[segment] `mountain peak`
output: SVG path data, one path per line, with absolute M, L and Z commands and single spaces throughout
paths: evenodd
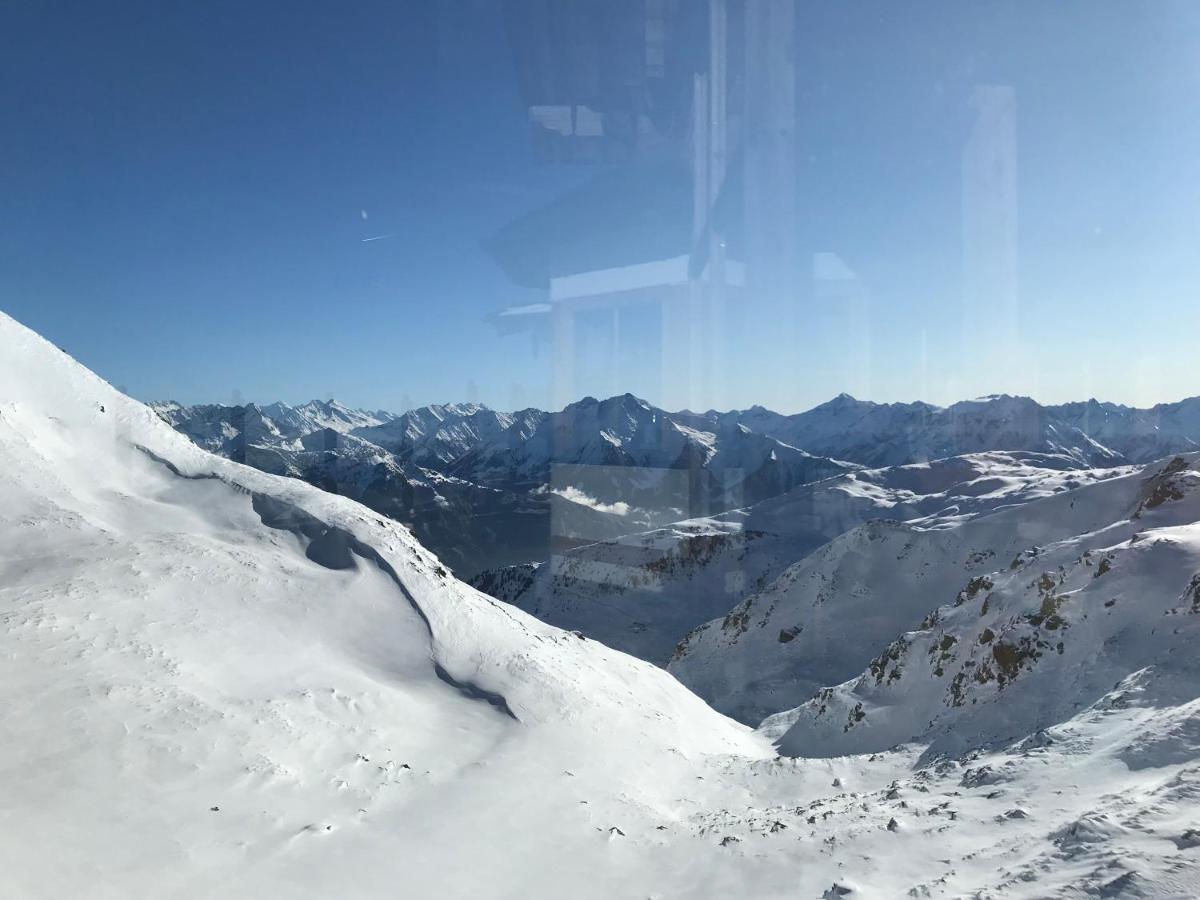
M 593 396 L 587 395 L 563 408 L 563 412 L 578 409 L 583 409 L 597 407 L 607 409 L 617 408 L 622 409 L 629 409 L 636 407 L 646 410 L 654 408 L 647 402 L 631 393 L 627 392 L 622 394 L 611 396 L 603 400 L 599 400 Z
M 1012 395 L 1004 393 L 998 393 L 981 396 L 973 399 L 960 401 L 951 405 L 950 409 L 958 411 L 981 408 L 987 408 L 991 413 L 1010 414 L 1014 411 L 1026 411 L 1044 408 L 1032 398 L 1022 395 Z
M 327 400 L 323 400 L 315 398 L 297 407 L 299 409 L 316 409 L 327 412 L 338 411 L 344 411 L 349 409 L 332 397 Z
M 817 410 L 828 411 L 837 411 L 863 405 L 872 405 L 865 401 L 860 401 L 847 392 L 842 392 L 831 399 L 815 407 L 813 411 Z
M 621 394 L 613 396 L 602 402 L 611 404 L 625 406 L 636 405 L 645 408 L 649 408 L 649 404 L 645 401 L 630 392 L 626 392 Z

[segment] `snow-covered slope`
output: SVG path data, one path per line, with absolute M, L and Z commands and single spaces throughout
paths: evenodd
M 855 676 L 895 635 L 917 626 L 927 612 L 956 598 L 961 592 L 976 593 L 991 573 L 1036 547 L 1106 527 L 1130 514 L 1140 490 L 1142 473 L 1116 470 L 1064 471 L 1042 483 L 1049 496 L 1027 491 L 1029 502 L 1017 506 L 1002 502 L 993 512 L 965 519 L 953 513 L 903 522 L 878 518 L 847 531 L 785 571 L 775 582 L 687 636 L 668 669 L 720 710 L 751 724 L 806 699 L 819 688 Z M 976 484 L 984 497 L 991 488 L 1002 495 L 1013 487 L 1004 479 L 983 477 Z
M 556 556 L 534 570 L 526 566 L 481 573 L 472 584 L 557 626 L 583 633 L 616 648 L 664 665 L 691 629 L 725 613 L 772 582 L 783 570 L 820 546 L 873 517 L 900 520 L 927 518 L 926 526 L 959 522 L 988 511 L 1017 505 L 1117 474 L 1118 470 L 1071 470 L 1060 458 L 1026 454 L 990 453 L 940 460 L 927 464 L 858 471 L 803 486 L 749 507 L 715 516 L 684 521 L 653 531 L 585 545 Z
M 822 692 L 800 709 L 775 717 L 769 724 L 786 752 L 813 755 L 874 751 L 919 738 L 930 743 L 934 752 L 956 752 L 1020 737 L 1064 721 L 1104 697 L 1120 682 L 1149 702 L 1194 697 L 1200 690 L 1200 668 L 1194 653 L 1200 623 L 1200 456 L 1177 457 L 1117 482 L 1095 487 L 1092 502 L 1109 494 L 1109 522 L 1015 558 L 1011 564 L 973 579 L 953 603 L 938 606 L 919 626 L 895 639 L 859 678 Z M 1177 750 L 1194 751 L 1200 744 L 1200 731 L 1178 735 Z
M 397 525 L 344 498 L 209 455 L 30 332 L 0 314 L 0 829 L 0 896 L 17 898 L 242 897 L 326 898 L 673 897 L 1108 896 L 1193 897 L 1200 893 L 1196 689 L 1184 678 L 1148 684 L 1136 675 L 1064 723 L 1013 745 L 924 764 L 921 749 L 826 759 L 777 758 L 762 738 L 713 713 L 659 669 L 535 621 L 456 582 Z M 1159 511 L 1190 490 L 1191 476 L 1182 470 L 1133 498 L 1159 541 Z M 1161 621 L 1182 629 L 1189 600 Z M 1126 560 L 1115 558 L 1097 582 L 1119 575 Z
M 605 886 L 587 875 L 613 863 L 608 830 L 666 816 L 709 753 L 754 760 L 766 752 L 756 737 L 713 712 L 659 669 L 544 625 L 457 582 L 400 527 L 343 498 L 209 455 L 35 335 L 0 315 L 0 588 L 3 829 L 6 835 L 0 890 L 5 896 L 390 896 L 401 883 L 410 896 L 620 894 L 648 851 L 631 846 Z

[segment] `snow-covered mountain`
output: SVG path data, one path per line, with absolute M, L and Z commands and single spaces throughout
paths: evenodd
M 843 394 L 806 412 L 787 417 L 759 407 L 725 413 L 687 414 L 696 422 L 736 422 L 808 451 L 873 466 L 897 465 L 990 450 L 1026 451 L 1064 456 L 1080 467 L 1155 461 L 1170 454 L 1200 449 L 1200 397 L 1143 409 L 1095 401 L 1044 406 L 1027 397 L 997 395 L 940 407 L 924 403 L 873 403 Z
M 288 474 L 357 499 L 409 526 L 459 574 L 468 577 L 492 567 L 546 560 L 556 551 L 673 522 L 750 506 L 809 483 L 853 471 L 857 466 L 887 467 L 997 450 L 1058 458 L 1054 465 L 1088 468 L 1138 462 L 1200 448 L 1200 398 L 1143 410 L 1093 401 L 1047 408 L 1028 398 L 997 396 L 940 407 L 922 403 L 878 405 L 842 395 L 807 412 L 788 417 L 760 407 L 734 412 L 669 413 L 628 394 L 601 400 L 588 397 L 555 413 L 531 409 L 506 414 L 472 403 L 427 406 L 401 414 L 351 409 L 333 401 L 242 406 L 155 404 L 161 416 L 204 448 L 271 472 Z M 385 452 L 366 451 L 355 439 Z
M 313 400 L 299 406 L 290 406 L 277 402 L 263 408 L 262 412 L 276 422 L 302 434 L 321 429 L 331 429 L 338 432 L 348 432 L 355 429 L 378 426 L 394 419 L 394 415 L 385 411 L 371 411 L 349 408 L 332 399 L 328 401 Z
M 1185 642 L 1195 637 L 1197 458 L 1056 493 L 1047 475 L 1046 496 L 1022 507 L 1119 506 L 1132 521 L 1049 546 L 938 613 L 905 647 L 883 644 L 884 678 L 829 690 L 826 711 L 806 706 L 755 734 L 713 712 L 661 669 L 547 625 L 460 584 L 400 526 L 349 500 L 209 454 L 26 329 L 0 314 L 0 748 L 0 826 L 4 827 L 0 895 L 8 897 L 396 897 L 686 897 L 1089 896 L 1192 897 L 1200 894 L 1198 667 Z M 931 743 L 866 754 L 862 748 L 918 732 Z M 928 685 L 958 682 L 961 705 L 934 704 Z M 777 758 L 769 738 L 792 754 L 850 750 L 851 756 Z M 942 673 L 931 668 L 923 641 L 936 649 Z M 938 754 L 980 740 L 955 759 Z M 1003 510 L 955 526 L 998 519 Z
M 383 424 L 356 430 L 355 435 L 395 453 L 400 458 L 437 468 L 450 466 L 480 446 L 519 440 L 528 435 L 547 414 L 537 410 L 527 410 L 515 413 L 498 412 L 477 404 L 448 404 L 423 407 L 402 414 Z
M 419 440 L 397 439 L 402 421 L 355 433 L 389 448 L 408 450 L 410 458 L 447 473 L 492 487 L 574 486 L 602 504 L 623 503 L 645 509 L 683 505 L 681 512 L 720 511 L 773 496 L 794 486 L 858 468 L 854 465 L 812 455 L 736 424 L 706 430 L 694 428 L 628 393 L 602 401 L 588 397 L 552 414 L 530 409 L 510 415 L 480 408 L 449 419 Z
M 400 883 L 409 896 L 610 896 L 628 882 L 666 887 L 667 861 L 658 876 L 639 871 L 658 849 L 645 840 L 715 755 L 750 765 L 769 754 L 760 739 L 713 712 L 660 669 L 544 625 L 457 582 L 404 529 L 348 500 L 208 454 L 32 333 L 0 315 L 0 609 L 3 823 L 7 836 L 0 890 L 6 896 L 392 896 Z M 629 835 L 621 871 L 599 885 L 594 873 L 611 866 L 617 834 Z
M 955 752 L 1019 738 L 1061 723 L 1094 704 L 1136 703 L 1149 706 L 1196 699 L 1198 688 L 1195 643 L 1200 633 L 1200 455 L 1178 456 L 1116 482 L 1096 487 L 1082 503 L 1110 505 L 1110 523 L 1020 555 L 1008 566 L 973 580 L 954 601 L 931 611 L 919 627 L 899 635 L 859 678 L 823 691 L 801 708 L 775 717 L 770 724 L 785 751 L 816 755 L 869 751 L 920 739 L 934 752 Z M 1150 752 L 1192 756 L 1200 745 L 1197 720 L 1162 746 L 1131 750 L 1127 762 L 1136 769 Z
M 700 512 L 721 511 L 778 494 L 806 482 L 853 470 L 857 466 L 811 455 L 737 425 L 720 432 L 703 432 L 674 422 L 668 415 L 627 394 L 604 402 L 588 398 L 553 415 L 535 410 L 501 414 L 474 403 L 427 407 L 396 416 L 352 410 L 335 403 L 314 402 L 299 407 L 154 404 L 161 417 L 201 447 L 271 473 L 289 475 L 352 498 L 411 527 L 419 538 L 464 577 L 495 566 L 541 559 L 571 546 L 640 531 Z
M 923 527 L 946 527 L 1001 508 L 1010 508 L 1118 474 L 1123 470 L 1074 470 L 1060 458 L 1033 454 L 989 453 L 950 458 L 925 464 L 856 471 L 803 486 L 752 506 L 711 517 L 683 521 L 659 529 L 582 546 L 557 555 L 541 566 L 518 566 L 482 573 L 471 580 L 476 587 L 560 627 L 581 632 L 614 647 L 663 665 L 691 629 L 725 613 L 772 583 L 789 566 L 845 532 L 871 519 L 920 520 Z
M 1200 398 L 1195 397 L 1174 403 L 1162 403 L 1146 410 L 1092 400 L 1049 408 L 1054 416 L 1091 436 L 1097 441 L 1123 455 L 1131 461 L 1152 461 L 1174 454 L 1200 450 Z
M 773 584 L 688 635 L 668 667 L 670 671 L 721 710 L 750 723 L 795 705 L 826 685 L 837 684 L 859 673 L 897 635 L 917 628 L 929 612 L 943 605 L 983 597 L 1004 574 L 1039 566 L 1048 546 L 1144 526 L 1132 518 L 1142 501 L 1146 481 L 1165 465 L 1159 463 L 1123 474 L 1106 471 L 1078 482 L 1073 489 L 969 519 L 874 520 L 853 528 L 785 571 Z M 1185 518 L 1192 511 L 1179 506 Z
M 384 412 L 370 412 L 348 408 L 332 400 L 327 402 L 315 400 L 297 407 L 277 402 L 261 407 L 255 404 L 235 405 L 206 404 L 187 406 L 172 402 L 150 404 L 163 419 L 205 449 L 228 456 L 243 452 L 247 445 L 293 444 L 305 436 L 328 430 L 338 433 L 347 433 L 355 429 L 377 426 L 394 418 L 391 414 Z
M 956 403 L 944 408 L 924 403 L 872 403 L 843 394 L 826 403 L 794 416 L 782 416 L 757 407 L 743 412 L 703 414 L 701 420 L 752 422 L 763 433 L 814 453 L 829 455 L 871 466 L 898 465 L 991 450 L 1023 451 L 1064 456 L 1078 466 L 1098 466 L 1130 461 L 1121 452 L 1108 447 L 1052 407 L 1044 407 L 1030 398 L 1001 395 Z

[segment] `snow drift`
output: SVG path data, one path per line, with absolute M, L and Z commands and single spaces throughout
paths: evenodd
M 0 857 L 0 892 L 8 896 L 89 896 L 337 895 L 354 873 L 354 895 L 392 894 L 401 882 L 414 896 L 607 894 L 639 868 L 634 858 L 601 889 L 586 877 L 608 852 L 596 833 L 668 809 L 704 755 L 769 756 L 764 741 L 712 711 L 660 669 L 536 621 L 454 580 L 403 528 L 350 501 L 210 455 L 24 327 L 0 314 L 0 691 L 5 741 L 0 756 L 5 798 L 0 815 L 8 840 Z

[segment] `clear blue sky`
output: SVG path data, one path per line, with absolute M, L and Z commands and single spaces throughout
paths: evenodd
M 474 398 L 503 408 L 548 402 L 550 352 L 524 336 L 500 336 L 483 319 L 489 312 L 542 298 L 509 282 L 480 244 L 497 228 L 595 173 L 535 160 L 498 8 L 492 0 L 271 4 L 10 0 L 0 12 L 0 306 L 136 396 L 188 402 L 336 397 L 350 404 L 397 409 L 409 404 Z M 720 402 L 798 410 L 845 390 L 867 398 L 948 400 L 986 392 L 1024 392 L 1049 402 L 1091 396 L 1144 404 L 1200 393 L 1200 251 L 1200 4 L 1189 2 L 1026 2 L 801 4 L 802 155 L 797 160 L 811 243 L 840 257 L 861 279 L 864 300 L 858 320 L 813 316 L 810 339 L 731 359 Z M 1016 95 L 1019 187 L 1020 355 L 980 368 L 961 344 L 963 142 L 971 124 L 967 101 L 976 84 L 1009 84 Z M 631 363 L 578 379 L 580 394 L 631 390 L 668 405 L 680 394 Z

